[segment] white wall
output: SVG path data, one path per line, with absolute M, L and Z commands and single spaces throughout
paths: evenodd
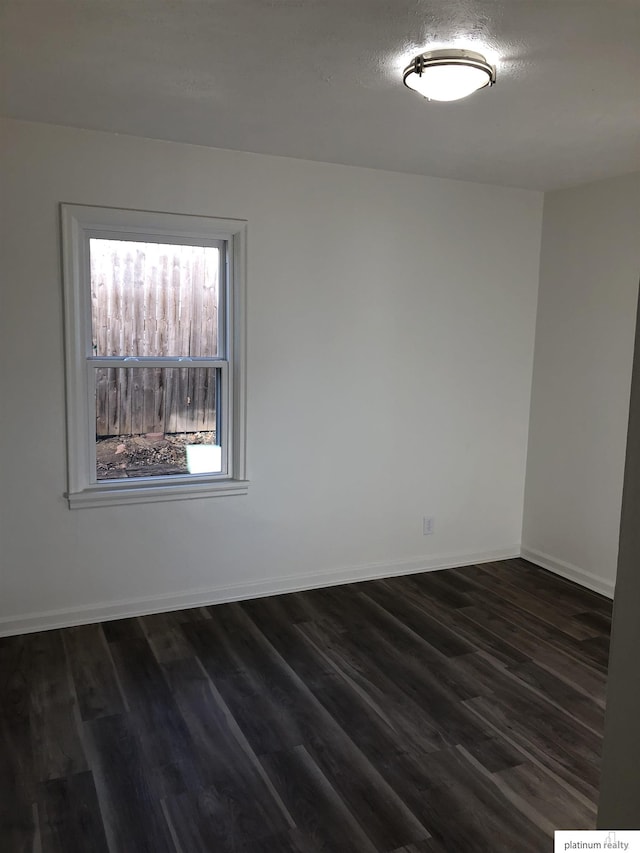
M 545 195 L 542 252 L 523 533 L 523 553 L 539 563 L 611 596 L 615 582 L 637 298 L 640 273 L 640 173 Z
M 4 177 L 2 203 L 7 213 L 2 251 L 2 425 L 0 430 L 2 549 L 0 631 L 7 632 L 315 584 L 516 554 L 520 543 L 543 201 L 539 193 L 160 142 L 108 134 L 10 121 L 2 124 Z M 64 397 L 58 204 L 63 201 L 248 219 L 248 469 L 252 483 L 248 496 L 69 511 L 65 501 Z M 436 516 L 436 534 L 422 537 L 422 515 Z

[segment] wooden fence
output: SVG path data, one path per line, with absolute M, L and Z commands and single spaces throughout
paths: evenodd
M 93 350 L 96 356 L 173 356 L 210 357 L 218 355 L 218 283 L 219 257 L 217 248 L 210 248 L 91 239 L 91 279 Z M 96 431 L 98 436 L 155 433 L 189 432 L 215 429 L 216 389 L 216 367 L 164 367 L 149 368 L 132 366 L 96 369 Z
M 96 435 L 101 436 L 115 436 L 135 434 L 216 431 L 216 382 L 218 369 L 210 367 L 170 368 L 97 368 L 96 373 Z

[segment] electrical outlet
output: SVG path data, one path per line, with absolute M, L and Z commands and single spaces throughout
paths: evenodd
M 423 519 L 423 535 L 428 536 L 426 535 L 431 535 L 434 533 L 435 517 L 426 517 L 426 515 Z

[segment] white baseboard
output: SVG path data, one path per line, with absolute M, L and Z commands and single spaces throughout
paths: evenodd
M 416 558 L 390 563 L 373 563 L 299 575 L 294 575 L 230 585 L 224 585 L 178 593 L 136 598 L 8 617 L 0 617 L 0 637 L 80 625 L 117 619 L 243 600 L 342 584 L 437 570 L 512 558 L 520 556 L 520 545 L 513 545 L 496 551 Z
M 521 551 L 521 556 L 528 561 L 612 599 L 614 595 L 615 583 L 603 579 L 579 567 L 540 551 L 522 546 Z

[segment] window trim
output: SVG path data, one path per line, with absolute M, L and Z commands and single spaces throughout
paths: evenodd
M 68 483 L 65 495 L 70 508 L 91 507 L 187 499 L 224 495 L 247 494 L 249 484 L 246 472 L 246 221 L 62 203 L 60 207 L 62 239 L 62 264 L 64 301 L 67 453 Z M 174 244 L 219 245 L 222 241 L 226 247 L 226 285 L 223 289 L 224 358 L 193 359 L 189 365 L 219 367 L 227 372 L 226 391 L 222 401 L 222 432 L 226 439 L 226 470 L 223 474 L 179 475 L 96 481 L 91 437 L 95 429 L 95 413 L 91 405 L 89 372 L 105 359 L 94 357 L 92 353 L 89 242 L 91 238 L 125 239 Z M 152 360 L 175 364 L 174 358 Z M 141 357 L 140 366 L 151 361 Z M 112 366 L 117 366 L 117 360 L 111 359 Z

